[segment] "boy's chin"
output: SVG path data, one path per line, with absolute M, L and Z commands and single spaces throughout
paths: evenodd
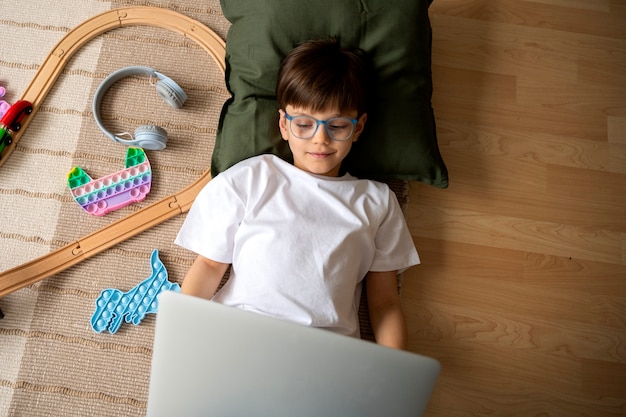
M 314 175 L 322 176 L 335 177 L 339 176 L 340 166 L 331 167 L 333 166 L 321 166 L 318 164 L 293 164 L 298 168 L 304 171 Z

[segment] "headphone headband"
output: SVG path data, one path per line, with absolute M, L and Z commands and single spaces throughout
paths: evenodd
M 170 78 L 152 68 L 143 66 L 130 66 L 115 71 L 105 78 L 95 92 L 92 107 L 93 112 L 96 123 L 106 136 L 117 142 L 125 144 L 129 146 L 137 146 L 152 150 L 159 150 L 165 148 L 167 139 L 167 133 L 162 127 L 150 125 L 140 126 L 135 132 L 136 136 L 142 135 L 142 139 L 138 138 L 127 140 L 115 135 L 107 130 L 102 123 L 100 116 L 101 105 L 104 95 L 113 84 L 123 78 L 134 75 L 147 75 L 158 79 L 156 86 L 157 92 L 170 106 L 178 109 L 182 107 L 187 98 L 186 93 Z

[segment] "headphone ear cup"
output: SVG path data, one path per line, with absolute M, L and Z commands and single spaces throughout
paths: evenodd
M 187 96 L 183 89 L 171 79 L 167 77 L 164 77 L 158 81 L 155 86 L 158 94 L 162 97 L 162 99 L 172 107 L 176 109 L 180 109 L 184 104 L 187 98 Z
M 167 143 L 167 133 L 165 129 L 155 125 L 141 125 L 135 131 L 133 145 L 135 145 L 148 150 L 161 150 L 165 148 Z

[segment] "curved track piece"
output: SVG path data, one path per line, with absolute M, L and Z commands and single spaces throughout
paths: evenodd
M 129 26 L 153 26 L 171 30 L 179 33 L 200 45 L 214 60 L 222 72 L 225 73 L 225 42 L 214 32 L 198 21 L 176 12 L 156 7 L 141 6 L 116 9 L 99 14 L 82 23 L 64 36 L 57 44 L 41 66 L 21 98 L 32 102 L 33 112 L 24 122 L 19 132 L 15 136 L 11 145 L 6 147 L 2 154 L 1 165 L 7 160 L 12 151 L 71 56 L 90 40 L 112 29 Z M 181 191 L 152 204 L 55 251 L 29 262 L 8 270 L 0 274 L 0 297 L 58 273 L 82 261 L 177 215 L 188 211 L 198 193 L 211 178 L 208 169 L 199 179 Z

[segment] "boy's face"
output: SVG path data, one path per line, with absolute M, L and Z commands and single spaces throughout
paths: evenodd
M 294 136 L 290 128 L 290 122 L 285 116 L 285 110 L 289 116 L 310 116 L 318 120 L 326 120 L 337 117 L 357 118 L 357 110 L 345 113 L 333 110 L 318 112 L 311 112 L 306 109 L 287 105 L 284 111 L 280 109 L 279 127 L 283 139 L 288 141 L 294 160 L 294 166 L 312 174 L 337 177 L 339 174 L 341 163 L 348 154 L 352 146 L 363 130 L 367 115 L 363 114 L 359 119 L 350 138 L 344 141 L 335 141 L 330 139 L 323 125 L 319 125 L 313 137 L 309 139 L 300 139 Z

